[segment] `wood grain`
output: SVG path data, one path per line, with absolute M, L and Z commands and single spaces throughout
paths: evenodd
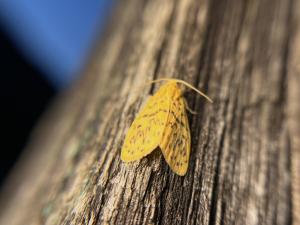
M 210 224 L 300 224 L 300 62 L 300 0 L 263 0 L 249 1 L 227 0 L 220 1 L 196 0 L 175 1 L 171 0 L 127 0 L 120 1 L 105 36 L 95 48 L 90 61 L 81 79 L 69 90 L 61 95 L 53 104 L 34 131 L 25 152 L 2 189 L 0 203 L 0 224 Z M 140 87 L 148 81 L 161 77 L 175 77 L 187 81 L 209 95 L 215 101 L 212 105 L 191 91 L 186 92 L 188 103 L 199 115 L 189 115 L 192 138 L 192 148 L 188 173 L 183 177 L 177 176 L 170 170 L 159 151 L 135 163 L 125 164 L 120 161 L 120 150 L 127 130 L 141 106 L 150 94 L 157 90 L 158 85 Z

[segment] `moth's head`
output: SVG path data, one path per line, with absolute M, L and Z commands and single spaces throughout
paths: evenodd
M 165 85 L 166 91 L 171 95 L 175 97 L 179 97 L 182 96 L 182 91 L 180 87 L 178 86 L 178 82 L 174 81 L 168 81 Z
M 179 89 L 179 87 L 176 81 L 169 81 L 163 86 L 165 86 L 167 90 L 173 91 Z
M 195 91 L 199 94 L 207 99 L 208 101 L 212 103 L 213 102 L 209 97 L 199 90 L 190 84 L 183 80 L 172 78 L 162 78 L 155 80 L 150 82 L 150 83 L 154 83 L 162 81 L 167 81 L 167 83 L 160 87 L 162 88 L 158 89 L 163 93 L 169 93 L 174 94 L 179 97 L 182 96 L 182 92 L 184 92 L 185 91 L 180 88 L 179 88 L 177 84 L 179 83 Z

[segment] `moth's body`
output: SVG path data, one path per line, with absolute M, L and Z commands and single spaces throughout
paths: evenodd
M 154 95 L 150 97 L 143 109 L 141 110 L 132 124 L 128 132 L 123 145 L 121 153 L 121 159 L 126 162 L 138 160 L 149 154 L 158 147 L 160 148 L 167 163 L 174 172 L 179 175 L 185 175 L 187 170 L 189 161 L 191 140 L 189 127 L 182 90 L 178 86 L 176 81 L 172 80 L 161 86 L 159 90 Z

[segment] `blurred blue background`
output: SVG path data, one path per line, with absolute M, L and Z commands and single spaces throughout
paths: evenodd
M 56 94 L 72 83 L 80 73 L 87 61 L 90 52 L 94 44 L 98 41 L 112 11 L 115 2 L 107 0 L 22 0 L 0 0 L 0 73 L 1 129 L 0 183 L 2 183 L 8 172 L 17 160 L 29 137 L 31 131 L 40 116 L 48 106 Z
M 101 31 L 106 21 L 114 1 L 106 0 L 91 0 L 87 1 L 81 0 L 0 0 L 0 17 L 2 25 L 17 47 L 32 63 L 36 65 L 53 85 L 58 88 L 66 86 L 74 79 L 85 63 L 90 50 L 97 36 Z

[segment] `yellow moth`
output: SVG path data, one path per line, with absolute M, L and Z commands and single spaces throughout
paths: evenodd
M 158 147 L 160 148 L 166 161 L 172 170 L 172 171 L 181 176 L 185 175 L 187 171 L 190 153 L 191 143 L 191 138 L 189 125 L 187 116 L 186 109 L 190 111 L 186 102 L 183 96 L 183 91 L 178 87 L 177 83 L 183 84 L 205 97 L 208 101 L 213 102 L 210 98 L 194 87 L 183 80 L 167 78 L 162 78 L 151 82 L 167 81 L 154 95 L 150 97 L 143 109 L 140 111 L 129 129 L 123 144 L 121 152 L 121 159 L 125 162 L 131 162 L 140 159 L 149 154 Z

